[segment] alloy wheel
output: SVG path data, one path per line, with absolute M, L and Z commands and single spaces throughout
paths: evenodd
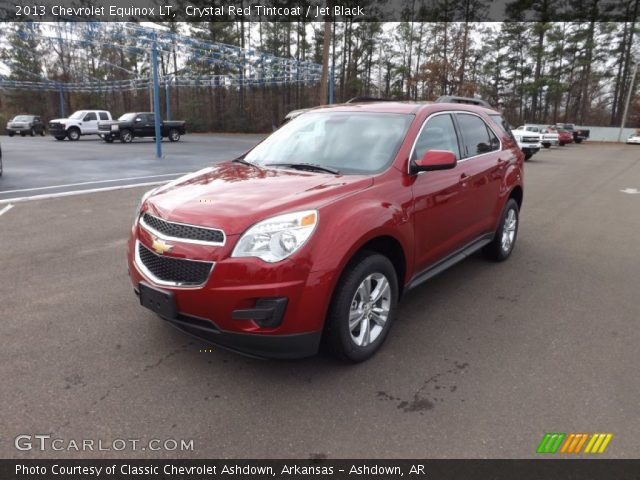
M 385 275 L 378 273 L 374 273 L 367 276 L 361 283 L 355 293 L 351 303 L 349 314 L 349 331 L 351 339 L 355 344 L 361 347 L 367 346 L 374 342 L 383 331 L 388 318 L 391 306 L 391 290 L 389 282 Z

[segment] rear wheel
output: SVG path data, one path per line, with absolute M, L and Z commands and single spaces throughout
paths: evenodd
M 169 132 L 169 133 L 168 137 L 171 142 L 176 142 L 180 140 L 180 132 L 176 129 L 171 129 Z
M 35 129 L 32 127 L 30 130 L 30 136 L 34 137 L 35 135 Z
M 9 137 L 13 137 L 15 134 L 14 132 L 9 132 L 8 135 Z
M 519 222 L 519 210 L 518 203 L 511 197 L 507 202 L 503 210 L 499 224 L 491 243 L 484 247 L 483 252 L 489 259 L 500 262 L 506 260 L 510 255 L 513 250 L 517 237 Z
M 544 148 L 550 148 L 551 146 L 551 144 L 549 143 L 545 143 L 543 144 Z
M 531 159 L 533 155 L 532 153 L 525 153 L 525 161 L 527 161 Z
M 394 267 L 387 257 L 373 252 L 364 252 L 356 257 L 348 266 L 338 284 L 332 299 L 327 321 L 326 340 L 337 357 L 352 362 L 361 362 L 372 356 L 382 345 L 392 325 L 396 312 L 398 297 L 398 283 Z
M 129 130 L 122 130 L 120 134 L 120 141 L 123 143 L 131 143 L 133 139 L 133 135 L 131 131 Z
M 45 130 L 43 127 L 40 132 L 40 134 L 43 138 L 45 135 Z
M 72 128 L 68 130 L 67 135 L 70 141 L 78 141 L 81 135 L 79 129 L 75 128 Z
M 59 141 L 62 141 L 67 137 L 63 136 L 55 136 L 55 139 Z
M 21 137 L 25 137 L 26 135 L 27 134 L 23 131 L 24 132 L 20 132 Z

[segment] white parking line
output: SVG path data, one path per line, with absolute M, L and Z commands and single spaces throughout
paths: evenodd
M 29 188 L 4 191 L 0 191 L 0 194 L 15 193 L 20 192 L 45 190 L 50 189 L 63 188 L 95 184 L 111 183 L 125 181 L 138 180 L 171 176 L 182 176 L 190 172 L 177 172 L 179 173 L 174 173 L 153 175 L 136 177 L 129 177 L 116 179 L 102 180 L 96 180 L 92 181 L 69 184 L 56 185 L 50 186 Z
M 13 208 L 14 206 L 13 204 L 9 204 L 6 206 L 1 210 L 0 211 L 0 216 L 1 216 Z
M 54 198 L 79 195 L 99 192 L 103 192 L 147 186 L 158 185 L 166 183 L 168 180 L 161 181 L 140 183 L 101 188 L 78 190 L 56 193 L 21 197 L 6 199 L 0 199 L 0 204 L 12 202 L 14 203 L 30 201 L 50 199 Z

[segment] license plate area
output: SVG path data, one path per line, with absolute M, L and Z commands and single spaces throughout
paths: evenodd
M 153 288 L 143 282 L 140 282 L 139 287 L 140 296 L 139 297 L 141 305 L 153 311 L 164 318 L 175 319 L 177 315 L 175 300 L 173 293 Z

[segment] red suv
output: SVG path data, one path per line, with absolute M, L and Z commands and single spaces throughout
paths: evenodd
M 402 294 L 480 249 L 494 261 L 506 260 L 514 249 L 523 194 L 523 156 L 499 113 L 484 107 L 449 103 L 423 104 L 380 102 L 316 108 L 293 119 L 240 158 L 208 167 L 146 193 L 138 207 L 128 246 L 129 273 L 140 303 L 180 329 L 229 349 L 263 357 L 293 358 L 316 354 L 322 339 L 341 359 L 362 362 L 381 347 L 394 321 Z

